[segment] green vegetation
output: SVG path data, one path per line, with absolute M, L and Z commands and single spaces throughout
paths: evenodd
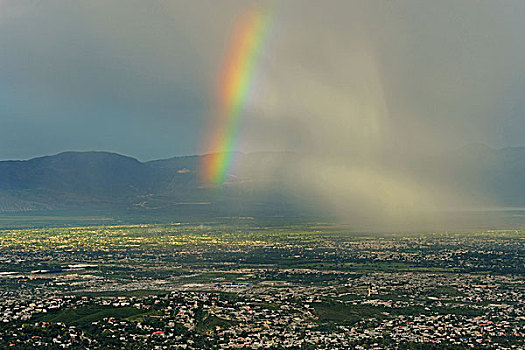
M 235 323 L 231 321 L 212 315 L 206 313 L 200 317 L 196 317 L 197 323 L 196 328 L 195 326 L 195 331 L 199 333 L 207 333 L 211 331 L 214 331 L 218 329 L 228 329 L 234 325 Z
M 381 307 L 377 307 L 364 305 L 347 305 L 335 302 L 326 302 L 322 303 L 315 303 L 311 306 L 314 308 L 314 313 L 318 318 L 320 323 L 335 322 L 347 325 L 353 324 L 364 319 L 371 319 L 369 318 L 381 319 L 385 318 L 383 313 L 385 309 Z

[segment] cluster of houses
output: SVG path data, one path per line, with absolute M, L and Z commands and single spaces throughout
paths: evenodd
M 43 298 L 28 298 L 23 300 L 7 297 L 0 300 L 0 330 L 3 340 L 13 346 L 29 343 L 36 347 L 45 346 L 104 348 L 154 345 L 158 348 L 202 349 L 207 347 L 220 349 L 243 348 L 257 349 L 274 348 L 334 349 L 394 347 L 395 344 L 421 344 L 428 343 L 475 348 L 480 346 L 512 349 L 525 348 L 525 301 L 523 290 L 505 294 L 492 287 L 495 281 L 470 286 L 473 293 L 409 299 L 399 293 L 397 298 L 389 298 L 385 284 L 390 279 L 380 274 L 370 274 L 366 278 L 369 284 L 367 289 L 347 300 L 348 292 L 352 287 L 352 282 L 343 287 L 315 286 L 308 288 L 266 285 L 258 289 L 240 289 L 238 293 L 213 291 L 180 290 L 160 295 L 128 296 L 58 296 Z M 103 307 L 108 311 L 102 316 L 82 325 L 73 321 L 46 321 L 45 315 L 54 316 L 66 310 Z M 343 306 L 351 310 L 366 307 L 378 310 L 377 314 L 365 315 L 354 321 L 337 318 L 332 319 L 320 313 L 318 306 L 331 307 Z M 390 280 L 403 281 L 402 276 L 391 275 Z M 135 310 L 131 315 L 123 315 L 119 310 Z M 424 282 L 412 276 L 411 285 Z M 399 283 L 388 286 L 393 290 L 399 289 Z M 418 312 L 408 312 L 415 307 Z M 478 296 L 484 296 L 480 303 Z

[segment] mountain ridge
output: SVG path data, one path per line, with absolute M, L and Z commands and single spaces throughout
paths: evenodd
M 292 152 L 260 152 L 248 153 L 236 152 L 235 159 L 252 171 L 248 172 L 230 171 L 225 185 L 219 189 L 202 185 L 199 175 L 201 160 L 214 154 L 178 156 L 143 162 L 133 157 L 106 151 L 65 151 L 54 155 L 42 156 L 24 160 L 12 160 L 0 161 L 0 212 L 11 212 L 76 209 L 128 210 L 179 207 L 185 203 L 211 203 L 205 210 L 232 208 L 243 211 L 247 207 L 270 209 L 277 213 L 286 208 L 290 208 L 295 196 L 301 196 L 298 192 L 293 195 L 287 189 L 285 183 L 294 181 L 293 175 L 288 174 L 289 170 L 295 168 L 300 160 L 300 156 Z M 525 206 L 525 147 L 512 147 L 493 149 L 485 145 L 469 145 L 458 150 L 446 153 L 437 157 L 428 157 L 421 163 L 406 161 L 402 166 L 411 166 L 423 178 L 435 178 L 444 183 L 451 183 L 475 196 L 479 188 L 497 199 L 500 206 Z M 276 169 L 266 173 L 266 168 Z

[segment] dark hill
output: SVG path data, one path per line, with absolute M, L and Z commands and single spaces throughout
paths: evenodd
M 53 156 L 47 156 L 24 161 L 12 161 L 0 162 L 0 190 L 6 191 L 19 190 L 45 190 L 89 195 L 120 196 L 126 193 L 131 193 L 140 191 L 148 186 L 147 172 L 142 163 L 135 159 L 117 154 L 105 152 L 66 152 Z
M 293 208 L 290 203 L 299 201 L 285 188 L 284 183 L 294 182 L 286 177 L 295 172 L 287 171 L 295 168 L 298 157 L 294 153 L 265 152 L 249 154 L 236 154 L 235 158 L 249 171 L 228 174 L 227 185 L 220 189 L 202 187 L 199 177 L 199 165 L 205 156 L 186 156 L 146 162 L 141 162 L 134 158 L 107 152 L 65 152 L 52 156 L 46 156 L 23 161 L 0 161 L 0 212 L 13 212 L 43 210 L 101 210 L 105 212 L 120 210 L 178 210 L 182 208 L 227 214 L 228 210 L 234 209 L 237 214 L 246 211 L 282 213 Z M 408 165 L 423 176 L 456 186 L 474 194 L 481 189 L 503 206 L 525 206 L 525 148 L 509 148 L 495 150 L 483 145 L 472 145 L 439 157 L 428 158 Z

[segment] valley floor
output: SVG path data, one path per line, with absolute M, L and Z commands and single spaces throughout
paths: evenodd
M 454 349 L 478 348 L 525 349 L 525 231 L 518 229 L 449 233 L 370 234 L 350 232 L 341 227 L 319 224 L 301 224 L 276 227 L 178 224 L 14 229 L 0 231 L 0 347 L 19 349 L 30 347 L 56 349 L 128 349 L 135 348 L 226 349 L 235 348 L 258 349 Z

